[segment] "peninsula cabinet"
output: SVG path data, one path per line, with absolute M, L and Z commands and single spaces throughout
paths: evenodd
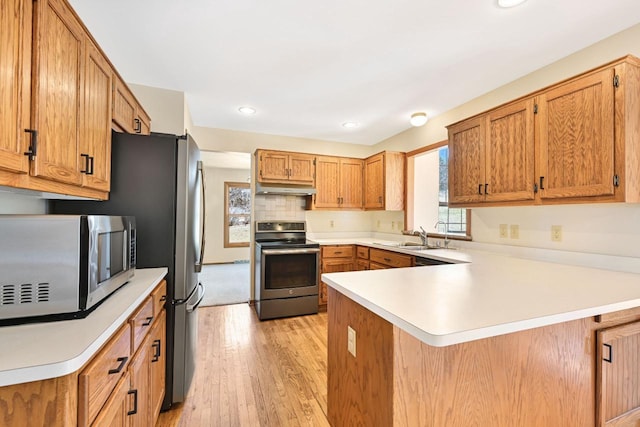
M 460 123 L 449 128 L 449 203 L 499 202 L 534 199 L 534 139 L 533 126 L 534 100 L 530 98 L 506 106 Z
M 316 193 L 313 197 L 313 202 L 312 209 L 320 208 L 349 209 L 362 209 L 363 197 L 363 160 L 359 159 L 338 157 L 316 156 Z
M 257 170 L 257 180 L 262 183 L 278 183 L 283 184 L 314 185 L 315 179 L 315 156 L 309 154 L 263 150 L 256 150 Z
M 386 151 L 365 159 L 364 164 L 364 210 L 404 210 L 405 154 L 398 152 L 390 152 Z
M 449 126 L 449 204 L 457 206 L 514 205 L 612 202 L 640 202 L 640 147 L 637 142 L 637 136 L 640 132 L 640 60 L 632 56 L 627 56 L 531 94 L 500 107 Z

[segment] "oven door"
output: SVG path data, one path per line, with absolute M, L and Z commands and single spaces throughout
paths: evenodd
M 318 272 L 320 249 L 316 248 L 293 248 L 261 249 L 260 291 L 260 300 L 314 295 L 318 295 Z

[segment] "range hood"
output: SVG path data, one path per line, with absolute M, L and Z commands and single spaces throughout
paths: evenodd
M 256 182 L 255 194 L 260 195 L 266 195 L 270 194 L 279 195 L 283 195 L 304 196 L 316 194 L 316 190 L 314 187 L 306 186 L 289 185 L 279 184 L 267 184 Z

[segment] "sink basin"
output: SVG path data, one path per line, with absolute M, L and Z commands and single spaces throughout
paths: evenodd
M 418 251 L 419 250 L 437 249 L 441 249 L 440 247 L 431 245 L 424 245 L 413 243 L 409 243 L 407 244 L 403 244 L 398 246 L 398 248 L 405 249 L 414 250 Z

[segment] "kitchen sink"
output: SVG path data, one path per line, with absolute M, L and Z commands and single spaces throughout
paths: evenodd
M 409 243 L 402 244 L 397 247 L 399 248 L 413 250 L 421 250 L 438 249 L 442 249 L 438 246 L 432 245 L 423 245 L 416 243 L 409 242 Z

